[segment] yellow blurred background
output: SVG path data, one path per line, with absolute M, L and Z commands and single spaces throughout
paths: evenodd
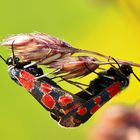
M 69 43 L 74 47 L 79 48 L 96 51 L 111 56 L 140 63 L 140 57 L 139 48 L 140 40 L 140 0 L 73 0 L 69 1 L 61 0 L 38 0 L 34 1 L 28 0 L 21 1 L 15 0 L 1 0 L 0 3 L 0 38 L 1 40 L 9 34 L 13 34 L 35 32 L 35 31 L 42 32 L 58 37 Z M 60 127 L 49 117 L 49 113 L 44 110 L 30 95 L 29 93 L 22 88 L 16 85 L 8 76 L 7 67 L 1 59 L 0 66 L 0 107 L 0 140 L 43 140 L 47 139 L 58 140 L 86 140 L 86 134 L 90 127 L 95 124 L 102 111 L 106 109 L 108 105 L 121 103 L 130 104 L 132 105 L 140 100 L 140 83 L 132 75 L 131 77 L 130 84 L 128 88 L 115 97 L 103 107 L 86 123 L 77 128 L 69 129 L 65 129 Z M 10 56 L 10 52 L 7 48 L 1 47 L 0 54 L 6 58 Z M 84 78 L 84 82 L 88 82 L 94 78 L 93 74 Z M 140 68 L 134 68 L 135 73 L 140 77 Z M 74 88 L 71 92 L 75 92 L 78 90 Z M 69 85 L 65 84 L 65 87 L 69 89 Z

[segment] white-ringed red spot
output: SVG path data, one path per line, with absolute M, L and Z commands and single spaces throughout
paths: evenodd
M 46 83 L 42 83 L 40 86 L 41 90 L 44 94 L 47 94 L 51 92 L 52 90 L 52 86 L 50 86 L 50 85 Z
M 85 107 L 80 107 L 79 109 L 78 107 L 77 113 L 81 116 L 85 115 L 87 112 L 87 108 Z
M 32 91 L 34 89 L 34 85 L 35 79 L 33 75 L 28 72 L 27 72 L 23 70 L 22 71 L 21 69 L 20 74 L 18 78 L 18 82 L 19 81 L 21 85 L 29 91 Z
M 109 95 L 110 99 L 111 98 L 116 95 L 116 94 L 120 92 L 121 88 L 119 87 L 121 87 L 120 82 L 117 82 L 115 83 L 107 89 L 107 91 Z
M 64 114 L 66 114 L 75 109 L 82 105 L 82 103 L 77 103 L 72 106 L 72 107 L 65 110 L 64 109 Z
M 93 100 L 95 104 L 100 104 L 102 100 L 101 96 L 98 96 L 93 99 Z
M 64 95 L 60 97 L 59 96 L 58 102 L 61 106 L 65 106 L 73 102 L 73 97 L 70 95 Z
M 53 109 L 54 108 L 56 103 L 53 97 L 47 94 L 45 94 L 42 98 L 41 100 L 44 105 L 49 109 Z
M 20 70 L 20 77 L 26 79 L 24 80 L 29 80 L 30 82 L 34 82 L 35 81 L 35 77 L 31 74 L 28 72 L 24 70 Z
M 91 110 L 90 111 L 91 114 L 94 114 L 100 107 L 98 104 L 94 106 L 93 106 Z

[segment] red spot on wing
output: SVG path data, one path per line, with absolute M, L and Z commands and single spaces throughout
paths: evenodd
M 72 96 L 68 95 L 63 95 L 65 96 L 61 96 L 58 101 L 59 104 L 63 106 L 65 106 L 73 102 L 73 100 Z
M 23 87 L 29 91 L 32 91 L 34 87 L 34 83 L 31 82 L 19 77 L 18 80 Z
M 52 91 L 52 87 L 48 84 L 46 83 L 42 83 L 40 87 L 43 93 L 46 94 L 50 93 Z
M 41 100 L 44 105 L 49 109 L 53 109 L 56 103 L 52 96 L 45 94 L 42 98 Z
M 120 82 L 117 82 L 113 84 L 113 85 L 108 88 L 107 89 L 108 94 L 109 93 L 110 98 L 111 98 L 117 94 L 119 91 L 120 93 L 121 87 Z
M 94 114 L 100 107 L 98 104 L 94 106 L 93 107 L 90 111 L 91 114 Z
M 35 77 L 31 74 L 30 73 L 23 70 L 21 70 L 20 73 L 20 77 L 26 79 L 24 80 L 29 80 L 30 82 L 34 82 L 35 81 Z
M 33 75 L 23 70 L 21 70 L 20 73 L 20 77 L 18 77 L 18 81 L 19 81 L 21 85 L 29 91 L 32 91 L 34 87 L 34 85 L 35 79 Z
M 96 104 L 100 104 L 102 100 L 101 96 L 98 96 L 93 99 L 95 103 Z
M 76 103 L 76 104 L 72 106 L 74 107 L 69 108 L 64 111 L 64 114 L 66 114 L 75 109 L 79 107 L 80 105 L 81 107 L 81 103 Z
M 87 108 L 85 107 L 80 107 L 79 109 L 78 107 L 77 113 L 81 116 L 85 115 L 87 112 Z

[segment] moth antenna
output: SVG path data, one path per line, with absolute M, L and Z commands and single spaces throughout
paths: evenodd
M 0 58 L 7 64 L 7 62 L 0 54 Z
M 115 58 L 111 57 L 111 59 L 115 61 L 119 68 L 121 68 L 120 64 L 118 62 Z M 132 73 L 136 79 L 140 82 L 140 78 L 132 71 Z
M 13 66 L 15 64 L 15 60 L 14 62 L 15 58 L 14 49 L 14 45 L 15 39 L 12 43 L 12 49 L 11 47 L 12 52 L 13 62 Z
M 98 73 L 93 70 L 89 68 L 87 64 L 84 64 L 87 69 L 91 72 L 96 73 L 94 74 L 100 75 Z
M 121 67 L 117 60 L 114 58 L 110 56 L 110 59 L 108 59 L 108 63 L 110 60 L 111 59 L 112 60 L 117 64 L 120 69 Z M 116 68 L 111 62 L 110 64 L 112 67 Z
M 66 79 L 62 77 L 61 76 L 62 80 L 63 80 L 79 88 L 83 91 L 90 95 L 92 95 L 92 93 L 85 89 L 80 86 L 80 85 L 89 86 L 78 82 L 76 82 Z
M 140 82 L 140 78 L 138 78 L 138 77 L 133 71 L 132 73 L 139 82 Z

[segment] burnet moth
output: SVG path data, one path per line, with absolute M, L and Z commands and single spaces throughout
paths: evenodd
M 103 57 L 109 60 L 108 62 L 101 61 L 94 57 L 84 56 L 72 56 L 72 54 L 78 52 L 78 49 L 73 48 L 61 41 L 46 35 L 37 33 L 35 34 L 22 34 L 13 36 L 4 41 L 2 45 L 8 45 L 12 47 L 13 56 L 6 60 L 1 56 L 0 56 L 5 62 L 9 66 L 8 71 L 11 78 L 15 82 L 23 87 L 33 95 L 39 102 L 42 106 L 48 110 L 53 118 L 61 125 L 67 127 L 75 127 L 87 121 L 97 110 L 114 96 L 128 86 L 129 82 L 129 77 L 131 73 L 139 80 L 139 79 L 134 73 L 131 66 L 139 66 L 139 64 L 127 61 L 120 60 L 105 56 L 101 54 L 93 52 L 93 54 Z M 86 75 L 91 72 L 98 68 L 102 64 L 109 64 L 112 66 L 108 70 L 104 70 L 98 73 L 95 73 L 99 76 L 90 82 L 87 89 L 81 91 L 75 94 L 73 94 L 63 89 L 52 80 L 44 75 L 42 69 L 38 68 L 37 64 L 46 64 L 57 69 L 54 73 L 67 73 L 67 75 L 62 76 L 62 80 L 63 79 L 71 83 L 68 79 Z M 118 68 L 117 68 L 111 64 L 118 64 Z M 83 50 L 79 50 L 79 52 L 85 52 Z M 36 62 L 31 63 L 32 59 Z M 61 57 L 55 57 L 59 55 Z M 78 83 L 72 83 L 76 85 Z M 14 56 L 14 51 L 16 52 Z M 20 59 L 18 58 L 20 55 Z M 90 51 L 85 51 L 86 52 Z
M 42 69 L 37 67 L 37 65 L 34 65 L 27 68 L 23 68 L 31 62 L 20 62 L 18 58 L 13 55 L 13 57 L 9 57 L 6 61 L 2 56 L 0 56 L 5 62 L 8 66 L 8 71 L 11 78 L 14 81 L 18 84 L 26 89 L 47 111 L 49 111 L 53 119 L 55 119 L 61 126 L 68 127 L 75 127 L 87 121 L 96 111 L 113 97 L 129 85 L 129 77 L 131 73 L 135 75 L 130 65 L 122 65 L 117 68 L 116 67 L 112 65 L 108 70 L 98 73 L 98 77 L 90 82 L 90 83 L 87 89 L 82 91 L 75 94 L 73 94 L 63 89 L 53 81 L 47 77 L 43 77 L 39 79 L 35 78 L 44 74 L 43 73 Z M 137 76 L 136 78 L 139 80 Z

